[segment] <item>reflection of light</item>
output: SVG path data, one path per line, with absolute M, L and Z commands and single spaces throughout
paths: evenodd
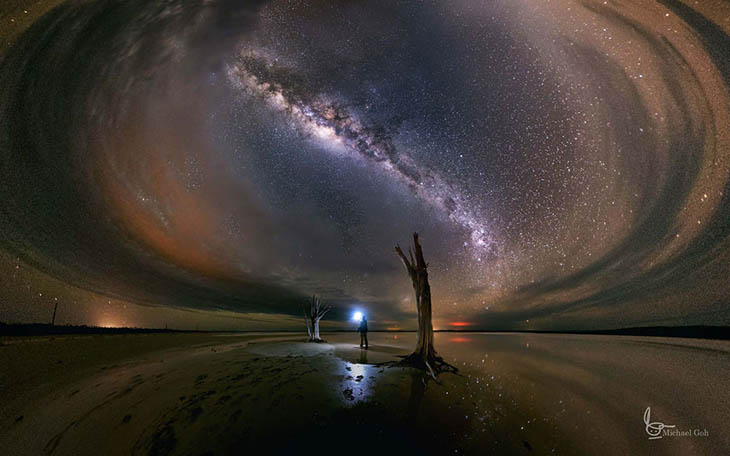
M 352 318 L 354 321 L 358 321 L 358 322 L 362 320 L 363 316 L 362 312 L 357 311 L 357 312 L 354 313 Z
M 452 337 L 450 340 L 451 342 L 460 343 L 470 342 L 470 339 L 469 339 L 465 337 Z
M 366 374 L 366 365 L 364 364 L 350 364 L 352 376 L 353 378 L 357 378 L 358 376 L 362 376 L 362 378 L 364 378 Z
M 368 400 L 372 392 L 370 383 L 374 367 L 368 364 L 348 363 L 343 364 L 344 369 L 343 374 L 343 389 L 350 389 L 352 393 L 351 399 L 344 395 L 344 401 L 347 405 L 363 401 Z

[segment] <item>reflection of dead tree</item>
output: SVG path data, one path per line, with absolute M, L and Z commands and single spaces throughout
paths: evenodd
M 332 305 L 323 305 L 320 299 L 315 295 L 313 295 L 309 310 L 304 309 L 305 323 L 308 333 L 310 342 L 326 342 L 320 337 L 319 326 L 320 321 L 328 311 L 332 309 Z
M 399 246 L 395 246 L 395 251 L 400 257 L 411 279 L 416 297 L 416 303 L 418 314 L 418 339 L 415 351 L 401 361 L 398 365 L 406 365 L 427 370 L 434 379 L 438 373 L 446 371 L 456 372 L 457 368 L 445 362 L 441 357 L 437 356 L 434 346 L 432 315 L 431 294 L 427 271 L 428 265 L 425 261 L 417 233 L 413 234 L 413 248 L 409 247 L 409 258 L 407 258 Z
M 419 415 L 420 406 L 426 390 L 426 374 L 419 372 L 413 372 L 411 375 L 411 389 L 406 409 L 406 416 L 410 419 L 417 418 Z

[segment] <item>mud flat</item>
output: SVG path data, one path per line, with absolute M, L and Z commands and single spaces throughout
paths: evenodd
M 271 453 L 365 454 L 416 451 L 427 454 L 729 454 L 730 444 L 724 430 L 730 408 L 726 369 L 730 357 L 730 342 L 608 336 L 521 334 L 436 334 L 439 352 L 460 369 L 459 375 L 442 374 L 437 384 L 416 370 L 382 365 L 408 353 L 414 344 L 414 334 L 372 333 L 369 351 L 357 348 L 357 334 L 327 334 L 328 344 L 310 344 L 293 334 L 159 334 L 37 338 L 7 341 L 0 347 L 1 381 L 0 446 L 6 454 L 239 454 L 262 450 Z M 646 407 L 651 407 L 652 421 L 676 425 L 677 429 L 706 430 L 708 435 L 648 439 L 643 418 Z

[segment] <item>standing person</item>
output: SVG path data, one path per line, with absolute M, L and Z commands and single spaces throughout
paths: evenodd
M 368 349 L 368 340 L 367 335 L 368 329 L 367 320 L 366 316 L 363 316 L 357 331 L 360 333 L 360 348 L 363 348 L 363 343 L 365 349 Z

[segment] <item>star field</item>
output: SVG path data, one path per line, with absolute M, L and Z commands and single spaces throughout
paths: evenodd
M 660 324 L 728 324 L 730 126 L 730 8 L 720 2 L 516 1 L 481 2 L 395 1 L 369 2 L 273 1 L 65 2 L 33 22 L 4 52 L 0 66 L 0 143 L 4 155 L 0 178 L 0 250 L 4 293 L 0 320 L 43 320 L 53 297 L 67 303 L 68 321 L 146 326 L 169 321 L 181 327 L 256 328 L 299 327 L 300 301 L 315 292 L 336 306 L 331 324 L 346 327 L 350 309 L 366 308 L 374 328 L 413 328 L 415 321 L 412 289 L 391 248 L 418 230 L 430 265 L 437 328 L 577 329 Z M 18 35 L 17 26 L 4 23 L 6 37 Z

